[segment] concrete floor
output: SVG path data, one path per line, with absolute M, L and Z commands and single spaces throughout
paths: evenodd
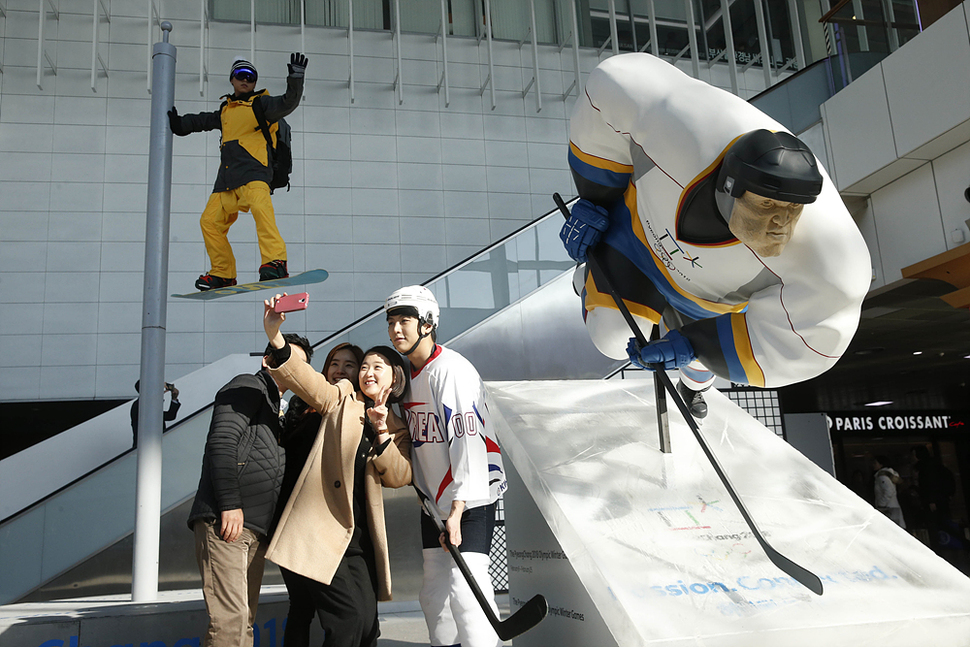
M 147 644 L 155 645 L 194 644 L 184 640 L 186 636 L 202 636 L 207 620 L 200 590 L 160 592 L 157 602 L 132 603 L 129 596 L 106 596 L 0 606 L 0 645 L 7 647 L 36 647 L 40 645 L 76 645 Z M 378 647 L 409 647 L 429 645 L 427 628 L 418 601 L 411 600 L 380 603 L 378 609 L 381 632 Z M 288 605 L 285 587 L 263 586 L 256 626 L 265 634 L 259 642 L 267 647 L 274 647 L 282 641 L 281 631 L 275 630 L 283 624 Z M 506 618 L 510 612 L 508 594 L 496 596 L 500 617 Z M 314 634 L 322 638 L 318 625 L 314 624 Z
M 386 605 L 381 605 L 379 609 L 379 616 L 381 635 L 378 641 L 379 647 L 411 647 L 419 645 L 427 647 L 429 643 L 428 633 L 424 618 L 416 601 L 412 603 L 399 603 L 394 606 Z M 509 611 L 508 595 L 496 595 L 500 618 L 504 619 L 508 617 Z M 512 646 L 512 641 L 507 641 L 502 644 Z

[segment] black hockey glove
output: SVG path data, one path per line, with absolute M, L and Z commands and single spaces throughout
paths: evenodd
M 303 78 L 304 76 L 308 61 L 307 57 L 300 53 L 291 53 L 290 63 L 287 65 L 288 69 L 289 75 L 298 78 Z
M 168 112 L 170 127 L 173 133 L 177 136 L 185 136 L 191 133 L 182 126 L 182 119 L 179 115 L 176 108 L 173 106 Z

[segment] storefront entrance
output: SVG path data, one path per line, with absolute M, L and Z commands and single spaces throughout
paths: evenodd
M 907 530 L 963 572 L 970 575 L 970 523 L 967 506 L 970 475 L 970 428 L 970 416 L 888 412 L 884 414 L 868 415 L 828 413 L 837 479 L 873 505 L 876 487 L 874 459 L 879 459 L 899 475 L 891 477 Z

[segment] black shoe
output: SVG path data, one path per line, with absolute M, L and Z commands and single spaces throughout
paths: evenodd
M 708 406 L 703 396 L 701 391 L 695 391 L 686 386 L 683 382 L 678 381 L 677 386 L 677 391 L 684 400 L 692 416 L 697 419 L 702 419 L 706 417 L 708 413 Z
M 289 277 L 286 260 L 275 260 L 261 265 L 259 269 L 259 282 L 285 278 Z
M 200 276 L 195 283 L 195 287 L 201 291 L 206 291 L 211 289 L 231 286 L 235 286 L 237 282 L 235 278 L 228 279 L 215 276 L 208 273 Z

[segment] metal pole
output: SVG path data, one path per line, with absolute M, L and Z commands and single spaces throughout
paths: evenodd
M 609 0 L 608 4 L 609 12 L 609 22 L 613 55 L 615 56 L 619 54 L 617 25 L 616 20 L 615 0 Z
M 759 44 L 763 74 L 766 89 L 771 87 L 771 61 L 769 51 L 769 44 L 762 0 L 754 0 L 756 21 L 759 38 Z
M 132 588 L 132 601 L 143 602 L 157 600 L 161 503 L 163 410 L 168 265 L 172 169 L 172 133 L 169 127 L 167 112 L 174 104 L 176 48 L 167 41 L 173 25 L 166 21 L 161 24 L 163 42 L 154 44 L 145 254 L 137 462 L 136 503 Z
M 799 71 L 806 68 L 806 61 L 802 37 L 798 12 L 798 5 L 795 0 L 789 0 L 789 12 L 794 45 L 796 62 L 797 62 Z
M 693 0 L 685 0 L 685 10 L 687 18 L 687 25 L 690 49 L 691 51 L 691 60 L 693 76 L 696 80 L 700 78 L 699 67 L 699 56 L 696 29 L 696 20 L 694 12 Z
M 730 12 L 730 0 L 721 0 L 722 17 L 726 46 L 725 55 L 728 66 L 732 91 L 735 95 L 739 95 L 739 87 L 736 61 Z

